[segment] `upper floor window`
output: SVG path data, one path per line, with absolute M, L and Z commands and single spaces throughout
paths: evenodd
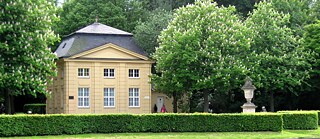
M 104 77 L 107 78 L 114 78 L 115 74 L 115 69 L 104 69 Z
M 89 68 L 78 68 L 78 77 L 89 77 Z
M 129 69 L 129 77 L 132 78 L 139 78 L 139 69 Z
M 78 107 L 89 107 L 89 101 L 90 103 L 89 96 L 89 88 L 78 88 Z
M 114 88 L 104 88 L 104 106 L 107 107 L 114 107 L 115 105 L 115 93 Z

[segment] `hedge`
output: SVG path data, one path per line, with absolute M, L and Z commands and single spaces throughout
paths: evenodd
M 313 129 L 317 129 L 318 127 L 318 112 L 314 111 L 280 111 L 277 113 L 281 113 L 283 116 L 283 128 L 285 129 L 300 130 Z
M 45 114 L 46 110 L 46 104 L 25 104 L 23 108 L 25 114 L 26 113 L 29 111 L 33 112 L 31 113 L 41 114 Z
M 15 115 L 11 116 L 5 115 L 0 115 L 0 136 L 24 136 L 47 135 L 72 134 L 95 133 L 108 133 L 131 132 L 232 132 L 255 131 L 282 131 L 282 127 L 283 123 L 281 114 L 145 114 L 141 115 L 127 114 L 117 114 L 99 115 L 95 114 L 83 115 L 59 114 L 53 115 Z

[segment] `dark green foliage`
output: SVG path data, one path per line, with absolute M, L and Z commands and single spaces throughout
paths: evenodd
M 298 130 L 313 129 L 317 129 L 318 127 L 318 112 L 314 111 L 280 111 L 277 113 L 281 113 L 283 116 L 283 128 L 286 129 Z
M 41 114 L 45 114 L 46 110 L 46 104 L 25 104 L 23 109 L 24 113 L 27 113 L 28 111 L 32 111 L 32 113 Z
M 60 18 L 61 18 L 60 22 L 56 22 L 55 32 L 62 36 L 67 35 L 79 29 L 95 22 L 97 16 L 99 18 L 98 22 L 123 30 L 131 32 L 137 24 L 140 19 L 141 21 L 144 16 L 144 9 L 139 1 L 115 0 L 117 1 L 105 0 L 96 0 L 93 2 L 90 0 L 75 0 L 64 3 L 63 8 L 60 12 Z
M 2 115 L 0 117 L 0 136 L 21 136 L 48 135 L 71 134 L 96 133 L 109 133 L 132 132 L 232 132 L 255 131 L 282 131 L 282 118 L 281 114 L 154 114 L 138 115 L 120 114 L 98 115 L 58 115 L 16 115 L 12 116 Z

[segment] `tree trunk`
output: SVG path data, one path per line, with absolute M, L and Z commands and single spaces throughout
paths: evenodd
M 5 97 L 4 95 L 5 99 L 5 113 L 8 114 L 14 114 L 14 98 L 11 94 L 11 93 L 10 89 L 5 89 L 4 91 Z
M 173 93 L 173 112 L 176 113 L 177 113 L 177 102 L 178 98 L 177 97 L 177 93 L 175 93 L 177 92 Z
M 270 103 L 270 111 L 273 112 L 274 112 L 274 93 L 272 92 L 270 92 L 270 99 L 269 97 Z
M 204 107 L 203 112 L 208 112 L 209 106 L 209 100 L 208 99 L 209 95 L 209 91 L 208 90 L 204 90 L 203 94 L 204 100 Z

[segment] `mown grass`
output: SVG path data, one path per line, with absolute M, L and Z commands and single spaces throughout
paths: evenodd
M 69 135 L 47 136 L 42 136 L 20 137 L 9 137 L 9 139 L 18 139 L 16 138 L 23 139 L 66 139 L 157 139 L 161 138 L 180 139 L 206 139 L 210 138 L 221 139 L 256 139 L 291 138 L 320 138 L 320 127 L 316 130 L 285 130 L 281 132 L 179 132 L 157 133 L 122 133 L 100 134 L 91 134 Z

